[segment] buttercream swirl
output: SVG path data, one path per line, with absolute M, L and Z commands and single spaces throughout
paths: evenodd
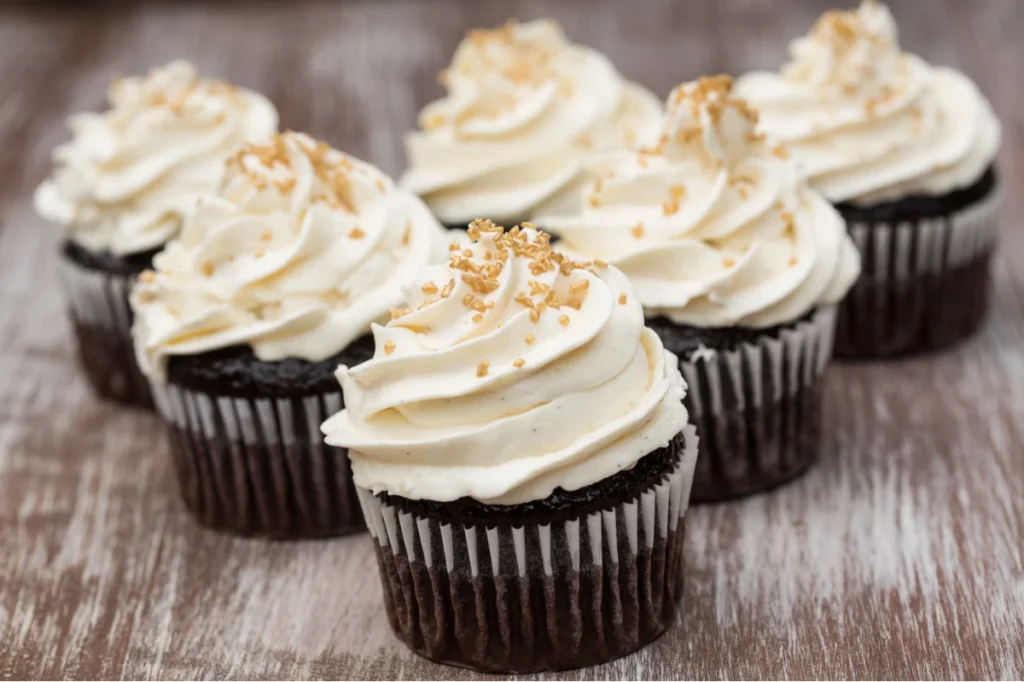
M 575 263 L 552 251 L 545 234 L 516 227 L 506 234 L 487 220 L 471 225 L 472 246 L 454 254 L 449 265 L 427 268 L 406 294 L 410 307 L 386 326 L 375 326 L 376 355 L 370 362 L 337 370 L 347 407 L 322 425 L 328 444 L 348 448 L 357 485 L 410 498 L 446 501 L 468 496 L 487 503 L 512 504 L 545 498 L 557 487 L 572 491 L 631 467 L 642 457 L 668 444 L 688 423 L 682 400 L 685 388 L 676 359 L 644 324 L 642 310 L 625 275 L 602 263 Z
M 262 96 L 220 81 L 201 79 L 192 63 L 177 60 L 142 77 L 119 79 L 108 90 L 110 109 L 104 113 L 78 113 L 68 120 L 74 139 L 54 150 L 55 174 L 36 190 L 35 203 L 38 213 L 65 229 L 69 238 L 89 250 L 124 255 L 147 251 L 161 246 L 178 232 L 183 217 L 197 195 L 215 191 L 223 177 L 224 161 L 244 143 L 265 141 L 277 130 L 278 116 L 272 104 Z
M 143 272 L 131 298 L 136 320 L 133 332 L 140 365 L 152 376 L 163 378 L 167 356 L 201 353 L 238 344 L 250 344 L 258 358 L 269 362 L 292 356 L 311 361 L 326 359 L 369 330 L 373 321 L 386 320 L 390 309 L 402 302 L 401 288 L 424 264 L 444 258 L 444 232 L 420 199 L 396 188 L 379 170 L 299 133 L 276 134 L 268 146 L 247 146 L 227 163 L 228 170 L 224 185 L 218 194 L 202 197 L 186 218 L 181 234 L 154 258 L 155 271 Z
M 569 43 L 555 21 L 544 20 L 521 24 L 512 22 L 497 30 L 472 30 L 457 49 L 451 66 L 441 74 L 448 95 L 426 106 L 420 116 L 421 130 L 406 134 L 409 169 L 401 181 L 405 188 L 422 196 L 438 217 L 447 224 L 465 223 L 483 214 L 498 220 L 516 220 L 557 209 L 577 185 L 584 162 L 593 153 L 653 142 L 661 123 L 661 104 L 653 94 L 636 84 L 625 82 L 608 59 L 593 49 Z
M 771 143 L 755 130 L 757 115 L 743 100 L 730 96 L 731 77 L 720 75 L 681 85 L 669 97 L 665 128 L 656 148 L 616 156 L 595 169 L 575 216 L 540 217 L 537 221 L 565 239 L 560 246 L 570 256 L 606 259 L 629 276 L 649 316 L 665 315 L 677 323 L 708 327 L 738 326 L 760 328 L 791 322 L 814 307 L 839 301 L 859 274 L 859 257 L 838 213 L 803 180 L 784 147 Z
M 754 72 L 738 80 L 737 92 L 760 111 L 762 131 L 790 145 L 815 187 L 834 203 L 849 201 L 863 206 L 911 195 L 941 195 L 974 183 L 994 161 L 1000 143 L 1001 127 L 986 99 L 966 76 L 952 69 L 930 66 L 916 55 L 900 51 L 895 22 L 885 5 L 867 0 L 855 11 L 825 13 L 808 35 L 790 44 L 791 61 L 779 73 Z

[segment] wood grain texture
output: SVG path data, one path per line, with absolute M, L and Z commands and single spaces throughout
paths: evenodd
M 558 17 L 573 38 L 605 50 L 625 74 L 662 93 L 696 75 L 779 64 L 788 39 L 804 31 L 829 2 L 748 0 L 597 2 L 397 0 L 338 4 L 302 3 L 145 5 L 103 13 L 46 14 L 4 11 L 0 17 L 0 320 L 0 677 L 277 678 L 338 677 L 400 678 L 473 677 L 470 673 L 418 660 L 391 636 L 380 602 L 380 589 L 368 537 L 287 545 L 234 539 L 198 529 L 183 511 L 155 417 L 99 403 L 74 368 L 69 328 L 54 276 L 56 233 L 32 214 L 31 191 L 49 170 L 49 150 L 68 135 L 61 122 L 70 112 L 101 107 L 108 80 L 181 55 L 195 60 L 204 70 L 262 90 L 280 106 L 283 126 L 307 131 L 397 174 L 404 164 L 399 132 L 413 125 L 418 107 L 438 93 L 435 77 L 466 27 L 498 24 L 509 15 Z M 1024 4 L 1013 0 L 893 2 L 905 45 L 934 62 L 957 66 L 978 80 L 1004 122 L 1003 178 L 1010 190 L 990 319 L 981 336 L 949 353 L 910 361 L 833 366 L 827 392 L 827 434 L 820 464 L 795 485 L 739 503 L 693 509 L 689 516 L 686 593 L 679 625 L 639 655 L 564 678 L 1021 677 L 1024 673 L 1024 319 L 1024 202 L 1024 103 L 1019 85 L 1024 63 Z

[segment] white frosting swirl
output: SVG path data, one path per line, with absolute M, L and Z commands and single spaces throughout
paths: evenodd
M 216 190 L 223 176 L 224 161 L 244 143 L 265 141 L 277 130 L 278 116 L 272 104 L 261 95 L 222 82 L 200 79 L 192 63 L 175 61 L 144 76 L 117 80 L 108 91 L 110 110 L 102 114 L 82 112 L 69 118 L 73 141 L 56 148 L 53 157 L 58 169 L 35 193 L 35 207 L 42 216 L 64 227 L 70 239 L 91 251 L 127 255 L 160 247 L 178 232 L 183 217 L 198 195 Z
M 379 170 L 299 133 L 276 135 L 269 146 L 247 146 L 228 162 L 228 174 L 219 194 L 201 198 L 186 218 L 181 234 L 154 258 L 155 272 L 144 272 L 131 297 L 136 320 L 133 332 L 140 365 L 152 376 L 163 378 L 167 356 L 201 353 L 238 344 L 249 344 L 260 359 L 270 362 L 292 356 L 312 361 L 328 358 L 371 329 L 371 322 L 386 319 L 390 308 L 402 303 L 401 287 L 424 265 L 444 258 L 444 232 L 421 200 L 396 188 Z
M 735 91 L 760 111 L 761 131 L 790 145 L 815 187 L 834 203 L 850 201 L 863 206 L 911 195 L 941 195 L 976 182 L 995 158 L 1000 142 L 1001 128 L 989 104 L 971 80 L 955 70 L 930 66 L 914 54 L 900 52 L 894 20 L 885 5 L 867 0 L 855 11 L 826 13 L 807 36 L 794 41 L 790 48 L 792 60 L 780 73 L 751 72 L 739 80 Z
M 685 388 L 676 357 L 664 350 L 658 336 L 644 326 L 642 310 L 626 277 L 614 268 L 573 263 L 551 251 L 545 234 L 516 228 L 503 234 L 488 221 L 475 221 L 470 235 L 478 240 L 466 252 L 454 254 L 450 265 L 427 268 L 406 296 L 413 309 L 384 327 L 375 326 L 376 356 L 356 368 L 340 367 L 337 374 L 344 391 L 346 408 L 323 424 L 327 444 L 348 448 L 357 485 L 414 499 L 449 501 L 468 496 L 487 503 L 512 504 L 545 498 L 557 487 L 573 491 L 633 466 L 640 458 L 668 444 L 688 423 L 682 401 Z
M 511 22 L 497 30 L 472 30 L 456 51 L 451 67 L 441 74 L 448 96 L 429 104 L 420 115 L 421 130 L 408 133 L 405 140 L 410 168 L 400 182 L 405 188 L 424 197 L 431 209 L 444 223 L 463 224 L 483 214 L 497 220 L 516 220 L 556 209 L 571 194 L 589 154 L 653 142 L 662 120 L 661 103 L 646 88 L 625 82 L 607 58 L 591 48 L 568 43 L 560 27 L 554 21 L 544 20 L 521 24 Z
M 859 257 L 839 215 L 823 198 L 809 189 L 782 147 L 770 145 L 755 129 L 757 116 L 743 101 L 730 96 L 731 78 L 720 75 L 681 85 L 670 95 L 665 127 L 657 148 L 615 157 L 596 170 L 575 216 L 538 218 L 539 223 L 565 239 L 559 247 L 572 256 L 607 259 L 630 277 L 649 316 L 665 315 L 677 323 L 708 327 L 740 326 L 760 328 L 792 322 L 816 306 L 835 303 L 842 298 L 859 273 Z

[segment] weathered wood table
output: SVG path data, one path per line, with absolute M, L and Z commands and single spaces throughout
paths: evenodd
M 57 234 L 33 215 L 30 193 L 49 170 L 49 150 L 67 136 L 62 120 L 70 112 L 101 107 L 107 81 L 185 55 L 206 71 L 263 91 L 279 105 L 284 127 L 308 131 L 397 175 L 403 165 L 400 132 L 414 124 L 417 108 L 440 91 L 435 79 L 466 27 L 549 14 L 561 20 L 571 37 L 606 51 L 624 73 L 665 95 L 675 83 L 709 72 L 734 72 L 782 61 L 787 40 L 803 32 L 830 1 L 571 2 L 406 0 L 324 4 L 300 3 L 143 5 L 105 11 L 0 12 L 0 677 L 334 677 L 467 678 L 472 674 L 420 660 L 392 638 L 382 609 L 375 562 L 367 536 L 298 544 L 237 540 L 199 529 L 181 506 L 156 417 L 100 403 L 90 395 L 76 369 L 54 271 Z M 944 355 L 909 361 L 837 366 L 830 372 L 826 438 L 820 464 L 800 482 L 745 502 L 692 509 L 689 518 L 684 611 L 675 629 L 640 654 L 568 677 L 1018 677 L 1024 675 L 1024 219 L 1024 96 L 1024 1 L 905 1 L 894 5 L 904 44 L 932 61 L 958 66 L 978 80 L 1004 122 L 1003 178 L 1010 191 L 990 319 L 980 337 Z

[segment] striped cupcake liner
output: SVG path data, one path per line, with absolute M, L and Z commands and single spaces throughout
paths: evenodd
M 497 526 L 452 524 L 402 511 L 366 489 L 357 489 L 376 549 L 386 609 L 393 631 L 415 652 L 435 661 L 495 673 L 563 670 L 599 664 L 629 654 L 654 640 L 672 623 L 682 588 L 684 520 L 697 452 L 697 438 L 691 425 L 670 445 L 678 454 L 660 481 L 625 502 L 600 511 L 575 515 L 568 511 L 566 521 Z
M 680 360 L 680 368 L 688 387 L 684 401 L 701 441 L 701 456 L 697 462 L 692 495 L 692 502 L 718 501 L 766 490 L 797 477 L 813 463 L 819 451 L 821 423 L 821 395 L 819 381 L 831 357 L 836 313 L 834 306 L 817 309 L 810 318 L 780 332 L 777 338 L 766 335 L 755 343 L 747 343 L 733 350 L 700 349 L 687 360 Z
M 990 284 L 990 260 L 996 244 L 1003 197 L 1002 188 L 998 186 L 987 197 L 958 212 L 917 222 L 883 223 L 854 222 L 847 227 L 862 256 L 862 274 L 841 305 L 837 323 L 836 357 L 873 358 L 902 355 L 941 349 L 967 338 L 979 328 L 987 308 Z
M 84 268 L 67 257 L 60 256 L 58 270 L 77 341 L 79 362 L 91 386 L 101 397 L 121 403 L 151 409 L 153 405 L 147 380 L 137 366 L 131 335 L 132 315 L 129 300 L 134 278 Z
M 288 539 L 321 537 L 357 532 L 365 529 L 346 451 L 324 445 L 319 425 L 330 415 L 343 409 L 341 392 L 295 398 L 245 398 L 211 395 L 153 382 L 152 389 L 157 409 L 167 423 L 175 469 L 185 505 L 201 524 L 214 529 L 241 535 Z

